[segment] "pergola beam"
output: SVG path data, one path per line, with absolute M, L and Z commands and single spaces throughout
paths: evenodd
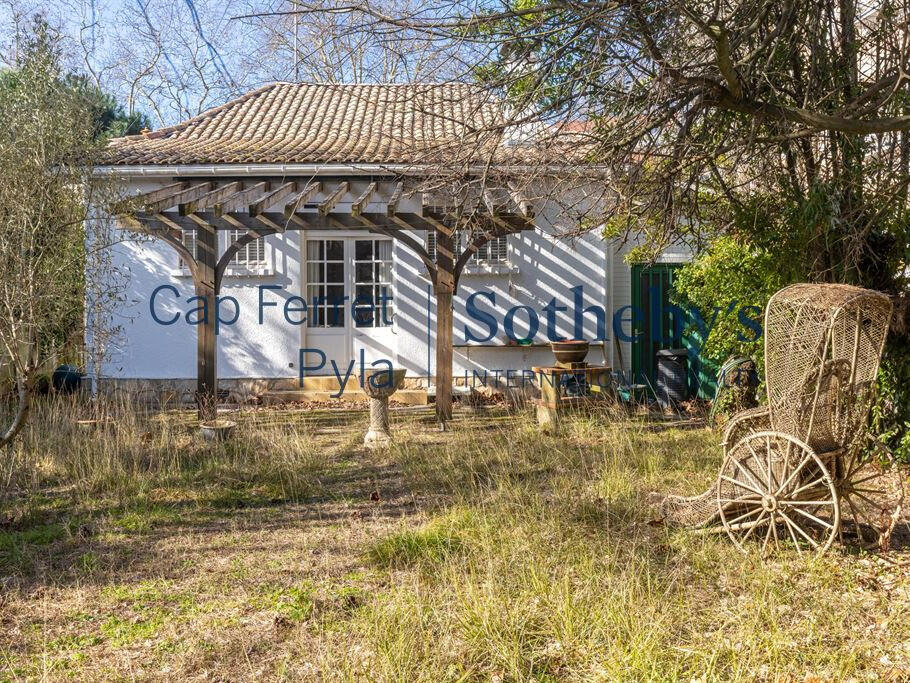
M 222 199 L 214 204 L 214 212 L 217 217 L 229 212 L 241 210 L 243 208 L 248 208 L 251 201 L 260 197 L 264 192 L 268 192 L 270 185 L 268 182 L 264 181 L 255 184 L 249 188 L 238 191 Z
M 275 233 L 282 234 L 286 231 L 288 221 L 285 219 L 280 222 L 273 221 L 265 214 L 258 214 L 254 219 L 260 222 Z
M 513 228 L 505 219 L 501 218 L 494 213 L 489 214 L 489 219 L 497 226 L 501 228 L 504 232 L 505 235 L 513 231 Z
M 182 236 L 182 232 L 185 228 L 176 220 L 177 216 L 172 216 L 165 213 L 154 214 L 154 219 L 162 222 L 165 226 L 165 231 L 174 230 L 179 231 Z M 194 226 L 190 226 L 189 229 L 195 229 Z
M 284 208 L 284 214 L 286 218 L 289 218 L 298 211 L 299 208 L 309 202 L 314 196 L 322 191 L 322 182 L 314 182 L 309 184 L 298 194 L 287 203 Z
M 224 198 L 242 190 L 243 186 L 240 181 L 234 181 L 191 199 L 185 200 L 178 205 L 179 214 L 188 216 L 200 210 L 213 206 Z
M 430 212 L 424 211 L 424 215 L 420 217 L 431 226 L 430 227 L 438 233 L 442 233 L 448 236 L 453 236 L 457 228 L 446 225 L 444 217 L 434 214 Z
M 398 205 L 403 194 L 404 182 L 398 182 L 396 187 L 388 202 L 386 210 L 387 216 L 392 217 L 396 214 Z
M 375 181 L 370 183 L 362 195 L 351 204 L 351 212 L 355 217 L 360 216 L 363 210 L 368 204 L 371 198 L 377 189 L 377 184 Z
M 311 211 L 297 212 L 288 217 L 285 213 L 271 212 L 264 212 L 254 217 L 244 212 L 234 212 L 217 217 L 214 212 L 201 211 L 189 216 L 181 216 L 178 212 L 137 213 L 136 218 L 152 230 L 157 230 L 159 226 L 155 223 L 165 222 L 183 229 L 192 229 L 197 226 L 196 219 L 203 221 L 215 230 L 229 230 L 241 227 L 248 229 L 258 229 L 265 222 L 283 225 L 285 230 L 330 230 L 334 229 L 357 230 L 369 229 L 358 219 L 364 218 L 388 231 L 399 232 L 408 230 L 417 231 L 428 231 L 436 228 L 416 213 L 398 213 L 391 219 L 383 213 L 375 212 L 365 212 L 359 217 L 343 212 L 333 212 L 326 216 Z
M 166 209 L 197 198 L 212 190 L 214 186 L 214 182 L 205 182 L 180 189 L 162 197 L 157 197 L 147 200 L 143 198 L 141 206 L 147 211 L 152 212 L 158 212 Z M 148 195 L 146 196 L 154 195 L 154 192 Z
M 283 199 L 296 192 L 297 182 L 288 182 L 256 201 L 250 204 L 248 210 L 249 214 L 254 217 L 260 214 Z
M 479 227 L 487 223 L 492 223 L 510 234 L 535 229 L 534 222 L 516 213 L 498 211 L 491 214 L 485 213 L 477 214 L 470 217 L 461 216 L 460 220 L 469 220 Z M 452 213 L 444 214 L 432 211 L 424 211 L 423 219 L 437 227 L 441 225 L 445 226 L 447 221 L 456 219 L 456 215 Z M 456 229 L 446 226 L 447 231 Z
M 510 184 L 510 196 L 512 200 L 517 206 L 522 216 L 527 219 L 533 219 L 535 216 L 533 205 L 532 203 L 521 190 Z
M 337 186 L 335 190 L 322 201 L 318 206 L 318 210 L 321 215 L 328 215 L 341 199 L 350 189 L 350 183 L 347 181 L 343 181 Z
M 162 199 L 176 194 L 190 187 L 190 182 L 176 182 L 149 192 L 126 198 L 117 204 L 116 210 L 124 211 L 128 211 L 131 205 L 136 204 L 142 206 L 147 206 Z

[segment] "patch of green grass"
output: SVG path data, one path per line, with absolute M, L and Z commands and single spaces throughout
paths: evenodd
M 80 634 L 66 634 L 48 643 L 47 648 L 52 651 L 65 651 L 75 655 L 81 655 L 80 659 L 85 656 L 83 650 L 90 647 L 103 643 L 103 639 L 99 634 L 85 633 Z
M 166 621 L 169 613 L 160 609 L 151 609 L 133 618 L 117 616 L 111 616 L 100 625 L 100 632 L 114 647 L 120 647 L 152 638 Z
M 170 601 L 173 595 L 172 588 L 173 582 L 163 579 L 149 579 L 133 584 L 115 584 L 104 587 L 101 593 L 102 598 L 114 602 L 139 607 L 146 607 Z
M 143 506 L 138 508 L 128 510 L 113 517 L 110 521 L 112 526 L 121 530 L 133 533 L 145 533 L 164 526 L 178 523 L 181 517 L 178 511 L 162 506 Z
M 453 555 L 463 550 L 477 521 L 469 510 L 460 510 L 433 520 L 417 530 L 402 529 L 371 545 L 368 551 L 369 560 L 378 565 L 396 568 L 421 565 L 434 565 L 444 562 Z
M 210 492 L 198 502 L 201 505 L 209 506 L 215 510 L 224 510 L 265 507 L 286 503 L 285 494 L 279 487 L 269 486 L 259 486 L 252 484 L 244 488 L 226 487 Z
M 91 552 L 81 554 L 77 561 L 77 567 L 84 573 L 90 574 L 96 571 L 99 566 L 99 558 L 95 553 Z
M 272 611 L 293 623 L 299 623 L 307 620 L 313 615 L 316 608 L 315 594 L 313 585 L 309 583 L 290 586 L 280 586 L 264 585 L 260 587 L 260 592 L 253 602 L 256 607 Z
M 0 531 L 0 570 L 17 570 L 22 568 L 28 561 L 29 556 L 37 550 L 67 538 L 71 535 L 68 525 L 60 523 L 44 524 L 21 530 Z
M 198 596 L 192 591 L 175 588 L 173 581 L 162 579 L 151 579 L 132 584 L 119 584 L 107 586 L 101 592 L 102 599 L 111 604 L 118 610 L 146 611 L 165 610 L 174 618 L 184 618 L 207 610 L 207 606 L 201 603 Z
M 0 551 L 13 551 L 30 545 L 35 546 L 46 545 L 62 539 L 70 535 L 67 526 L 63 524 L 55 523 L 42 525 L 19 531 L 0 531 Z
M 274 491 L 269 487 L 259 487 L 251 484 L 247 487 L 210 486 L 200 483 L 197 490 L 193 490 L 189 483 L 185 483 L 187 499 L 166 503 L 141 499 L 126 506 L 119 506 L 107 521 L 113 529 L 134 533 L 147 533 L 164 528 L 195 523 L 220 518 L 226 510 L 234 510 L 275 505 L 285 502 L 279 493 Z

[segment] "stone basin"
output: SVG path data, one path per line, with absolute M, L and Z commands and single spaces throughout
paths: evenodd
M 389 370 L 385 369 L 374 368 L 364 370 L 363 377 L 363 390 L 370 399 L 387 399 L 400 389 L 404 381 L 406 374 L 406 369 L 401 368 Z
M 567 340 L 563 341 L 551 341 L 551 348 L 558 363 L 562 363 L 566 364 L 573 363 L 579 363 L 584 361 L 589 351 L 589 342 L 582 340 Z

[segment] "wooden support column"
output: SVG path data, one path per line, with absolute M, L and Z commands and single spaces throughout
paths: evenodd
M 434 287 L 436 302 L 436 413 L 440 428 L 444 430 L 447 422 L 452 416 L 453 388 L 453 299 L 455 280 L 454 275 L 455 257 L 454 259 L 455 243 L 454 231 L 446 229 L 442 226 L 436 226 L 437 267 L 436 280 Z
M 200 223 L 196 233 L 197 255 L 197 267 L 194 279 L 195 292 L 201 299 L 198 305 L 204 305 L 206 313 L 204 320 L 197 326 L 197 389 L 196 396 L 199 418 L 204 421 L 211 421 L 217 419 L 217 406 L 218 400 L 216 355 L 216 299 L 217 295 L 215 277 L 216 264 L 218 256 L 218 242 L 217 233 L 213 227 Z

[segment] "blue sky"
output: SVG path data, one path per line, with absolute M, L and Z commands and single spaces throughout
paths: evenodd
M 16 26 L 28 24 L 27 17 L 40 12 L 62 33 L 66 68 L 88 74 L 105 90 L 114 94 L 127 110 L 146 112 L 156 128 L 175 123 L 270 81 L 294 79 L 294 17 L 236 18 L 250 13 L 290 10 L 291 0 L 8 0 L 0 6 L 3 58 L 8 59 L 15 49 Z M 376 81 L 433 80 L 456 77 L 457 61 L 431 58 L 425 45 L 364 42 L 354 38 L 337 38 L 339 27 L 351 18 L 336 14 L 302 18 L 297 23 L 300 80 L 321 81 Z M 408 4 L 422 0 L 386 0 L 391 11 L 404 11 Z

